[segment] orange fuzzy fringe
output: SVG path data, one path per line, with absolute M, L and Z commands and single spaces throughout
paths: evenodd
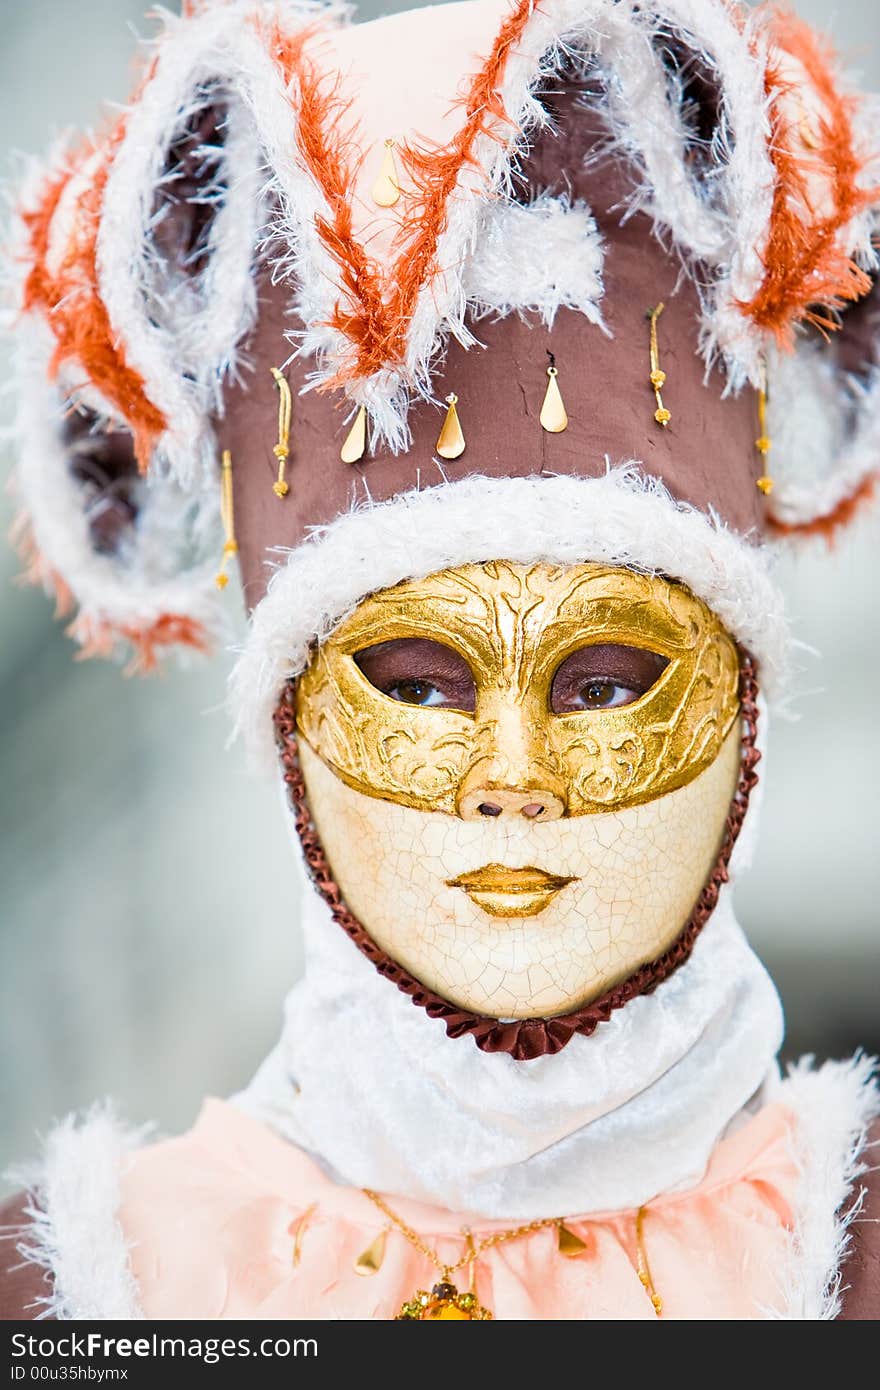
M 358 365 L 350 370 L 340 369 L 340 379 L 369 374 L 389 360 L 388 318 L 384 295 L 387 288 L 386 277 L 353 234 L 353 190 L 359 162 L 355 154 L 355 131 L 344 129 L 344 119 L 351 105 L 339 95 L 339 79 L 329 82 L 305 52 L 305 46 L 316 30 L 308 29 L 292 36 L 287 36 L 277 22 L 263 35 L 288 87 L 295 77 L 298 89 L 297 141 L 304 163 L 324 194 L 330 213 L 317 219 L 317 232 L 341 272 L 343 299 L 337 304 L 330 323 L 358 346 Z M 372 364 L 365 369 L 359 367 L 362 357 Z
M 105 186 L 115 152 L 124 135 L 125 121 L 118 122 L 107 143 L 101 167 L 78 200 L 76 232 L 55 275 L 47 267 L 51 225 L 61 197 L 77 167 L 76 160 L 67 173 L 47 185 L 43 199 L 36 208 L 21 214 L 29 235 L 29 272 L 24 285 L 23 310 L 42 309 L 57 342 L 49 369 L 54 376 L 62 363 L 73 362 L 82 368 L 90 380 L 121 413 L 132 430 L 140 470 L 146 473 L 154 443 L 166 426 L 165 416 L 147 397 L 143 377 L 126 362 L 123 348 L 117 343 L 99 290 L 96 263 L 98 231 Z M 80 162 L 95 152 L 87 147 L 78 156 Z
M 401 230 L 402 249 L 392 269 L 394 294 L 391 309 L 398 356 L 402 356 L 407 327 L 423 284 L 436 269 L 437 246 L 448 222 L 448 206 L 462 168 L 469 163 L 476 166 L 474 151 L 478 139 L 485 134 L 500 140 L 505 126 L 510 133 L 514 128 L 499 93 L 510 52 L 519 41 L 534 10 L 533 0 L 521 0 L 502 25 L 486 61 L 457 103 L 463 107 L 465 119 L 456 136 L 445 147 L 417 148 L 408 144 L 401 149 L 401 157 L 416 187 L 407 207 L 408 218 Z
M 110 658 L 122 643 L 133 648 L 133 657 L 125 668 L 125 675 L 150 674 L 156 670 L 162 653 L 173 646 L 184 646 L 204 654 L 210 650 L 211 643 L 203 626 L 191 617 L 165 613 L 146 628 L 138 628 L 130 624 L 115 624 L 78 614 L 66 628 L 66 634 L 80 645 L 77 659 Z M 20 511 L 10 530 L 10 541 L 24 564 L 18 583 L 40 587 L 54 599 L 56 620 L 69 616 L 77 606 L 72 590 L 60 574 L 48 566 L 35 541 L 31 520 L 26 511 Z
M 67 634 L 81 646 L 76 659 L 84 660 L 96 657 L 106 659 L 112 657 L 121 642 L 133 647 L 134 655 L 124 669 L 126 676 L 151 674 L 156 670 L 162 653 L 172 646 L 185 646 L 204 654 L 211 647 L 206 634 L 200 623 L 184 615 L 164 614 L 148 627 L 140 629 L 127 625 L 97 621 L 84 615 L 77 617 L 66 629 Z
M 880 474 L 875 473 L 865 478 L 851 495 L 843 499 L 828 513 L 805 522 L 790 523 L 775 518 L 768 512 L 766 520 L 769 529 L 773 535 L 780 537 L 796 536 L 801 537 L 823 537 L 831 548 L 834 544 L 838 533 L 852 521 L 857 512 L 861 511 L 874 497 Z
M 791 89 L 777 64 L 768 64 L 765 87 L 771 102 L 772 136 L 770 151 L 777 175 L 768 240 L 764 254 L 765 274 L 758 292 L 740 306 L 760 328 L 772 332 L 781 348 L 792 348 L 795 324 L 808 321 L 826 333 L 839 327 L 834 314 L 847 303 L 860 299 L 870 289 L 870 277 L 838 246 L 838 235 L 854 216 L 880 197 L 880 190 L 859 188 L 858 180 L 865 166 L 856 151 L 852 122 L 856 99 L 840 91 L 834 74 L 833 57 L 809 26 L 789 12 L 770 9 L 766 20 L 772 42 L 799 63 L 825 109 L 816 131 L 818 149 L 810 153 L 793 153 L 798 143 L 793 121 L 781 108 Z M 811 216 L 808 183 L 811 172 L 827 183 L 832 209 L 825 217 Z
M 460 130 L 448 145 L 429 148 L 402 147 L 400 154 L 417 187 L 407 198 L 406 218 L 401 227 L 401 250 L 386 271 L 368 256 L 353 233 L 352 195 L 357 166 L 354 156 L 355 131 L 342 128 L 349 105 L 340 98 L 337 87 L 326 82 L 303 50 L 314 30 L 288 37 L 276 23 L 265 37 L 288 85 L 295 77 L 299 92 L 297 139 L 302 159 L 324 193 L 330 212 L 317 223 L 318 234 L 342 273 L 343 295 L 329 322 L 353 344 L 353 355 L 326 385 L 329 390 L 355 378 L 368 377 L 390 363 L 399 363 L 405 354 L 407 332 L 420 290 L 436 271 L 437 244 L 446 226 L 448 201 L 464 163 L 474 162 L 473 148 L 481 134 L 496 134 L 508 120 L 499 93 L 507 59 L 533 12 L 533 0 L 522 0 L 501 27 L 485 65 L 472 79 L 460 102 L 466 114 Z

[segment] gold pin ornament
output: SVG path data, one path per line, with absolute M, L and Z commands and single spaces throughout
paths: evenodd
M 298 1220 L 293 1222 L 289 1228 L 289 1233 L 294 1236 L 294 1241 L 292 1255 L 292 1263 L 294 1268 L 298 1267 L 301 1260 L 303 1239 L 315 1213 L 317 1204 L 313 1203 L 306 1210 Z
M 235 537 L 234 522 L 232 464 L 231 453 L 228 449 L 223 451 L 221 463 L 221 517 L 224 530 L 225 542 L 223 548 L 220 569 L 215 578 L 216 587 L 222 590 L 228 585 L 227 565 L 231 557 L 239 553 Z
M 280 500 L 286 497 L 290 489 L 285 477 L 286 466 L 290 451 L 289 440 L 292 410 L 292 402 L 289 384 L 281 371 L 273 366 L 271 372 L 279 391 L 278 426 L 278 441 L 273 448 L 273 452 L 278 462 L 278 472 L 276 481 L 273 485 L 273 491 Z
M 448 407 L 442 428 L 436 444 L 436 452 L 440 457 L 451 460 L 457 459 L 465 450 L 465 440 L 456 408 L 459 398 L 454 392 L 445 397 Z
M 666 306 L 661 302 L 645 313 L 650 323 L 650 371 L 649 380 L 655 396 L 656 406 L 653 417 L 657 423 L 665 428 L 671 419 L 671 413 L 663 403 L 661 391 L 666 381 L 666 374 L 660 367 L 657 323 Z
M 563 432 L 567 428 L 568 419 L 558 382 L 558 371 L 555 364 L 555 355 L 548 351 L 550 362 L 547 368 L 548 382 L 539 418 L 541 426 L 546 432 L 555 433 Z
M 362 405 L 358 410 L 353 423 L 345 439 L 340 452 L 340 457 L 343 462 L 350 464 L 354 464 L 360 461 L 366 450 L 366 408 Z
M 373 201 L 380 207 L 387 208 L 394 206 L 400 198 L 400 190 L 396 165 L 393 153 L 395 142 L 392 138 L 384 141 L 384 153 L 380 171 L 373 185 L 371 193 Z
M 768 397 L 766 363 L 762 363 L 761 372 L 761 381 L 758 393 L 758 414 L 759 436 L 755 442 L 755 446 L 761 456 L 763 464 L 763 473 L 756 481 L 757 488 L 765 495 L 769 495 L 772 491 L 774 485 L 773 480 L 769 473 L 769 466 L 768 461 L 771 448 L 771 442 L 767 430 L 767 407 Z
M 663 1301 L 656 1289 L 651 1271 L 644 1240 L 644 1226 L 647 1207 L 642 1206 L 638 1210 L 636 1217 L 637 1274 L 640 1282 L 648 1295 L 656 1316 L 661 1317 L 663 1313 Z

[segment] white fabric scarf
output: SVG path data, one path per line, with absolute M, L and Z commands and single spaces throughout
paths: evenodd
M 306 974 L 287 996 L 282 1040 L 235 1102 L 308 1151 L 339 1181 L 440 1205 L 453 1211 L 515 1221 L 637 1207 L 659 1194 L 700 1180 L 717 1140 L 746 1106 L 755 1103 L 773 1067 L 783 1030 L 781 1005 L 773 983 L 749 946 L 733 914 L 730 887 L 726 887 L 689 960 L 652 994 L 632 1000 L 589 1038 L 575 1036 L 560 1053 L 526 1062 L 480 1052 L 470 1038 L 449 1040 L 442 1022 L 431 1019 L 377 972 L 332 919 L 329 910 L 308 884 L 303 901 Z

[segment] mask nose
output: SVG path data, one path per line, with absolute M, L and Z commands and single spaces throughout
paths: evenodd
M 523 703 L 513 691 L 503 690 L 490 696 L 478 714 L 478 754 L 465 774 L 458 791 L 457 810 L 463 820 L 477 822 L 498 820 L 523 826 L 559 820 L 565 814 L 567 789 L 548 742 L 548 731 L 542 704 L 535 702 Z
M 524 790 L 479 784 L 464 789 L 459 800 L 459 815 L 466 821 L 477 821 L 502 817 L 508 819 L 513 818 L 540 823 L 561 818 L 564 813 L 564 803 L 558 795 L 547 787 L 531 787 Z

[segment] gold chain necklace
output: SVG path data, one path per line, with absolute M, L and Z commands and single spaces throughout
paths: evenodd
M 521 1238 L 538 1230 L 552 1227 L 563 1228 L 560 1218 L 548 1218 L 534 1221 L 512 1229 L 496 1232 L 476 1243 L 468 1230 L 462 1232 L 467 1244 L 465 1252 L 458 1260 L 451 1263 L 444 1262 L 430 1246 L 392 1210 L 380 1195 L 370 1189 L 363 1189 L 366 1195 L 408 1241 L 440 1271 L 441 1279 L 430 1291 L 418 1290 L 414 1296 L 402 1304 L 396 1320 L 490 1320 L 494 1315 L 479 1303 L 473 1288 L 460 1292 L 450 1277 L 461 1269 L 468 1268 L 472 1284 L 475 1259 L 489 1248 Z
M 494 1314 L 479 1303 L 474 1286 L 475 1264 L 479 1256 L 491 1248 L 522 1238 L 543 1229 L 556 1228 L 559 1254 L 573 1259 L 588 1250 L 588 1244 L 565 1226 L 562 1218 L 543 1218 L 507 1230 L 497 1231 L 475 1243 L 470 1230 L 464 1229 L 461 1233 L 466 1243 L 465 1253 L 452 1263 L 442 1261 L 436 1252 L 374 1190 L 362 1189 L 371 1202 L 385 1215 L 395 1229 L 439 1271 L 441 1278 L 430 1290 L 419 1290 L 402 1304 L 395 1320 L 491 1320 Z M 638 1277 L 650 1299 L 657 1317 L 662 1314 L 662 1302 L 654 1287 L 643 1243 L 644 1206 L 636 1218 L 636 1240 L 638 1256 Z M 379 1268 L 384 1251 L 384 1231 L 358 1259 L 354 1268 L 361 1274 L 372 1274 Z M 461 1292 L 452 1281 L 452 1275 L 465 1268 L 469 1271 L 469 1288 Z

